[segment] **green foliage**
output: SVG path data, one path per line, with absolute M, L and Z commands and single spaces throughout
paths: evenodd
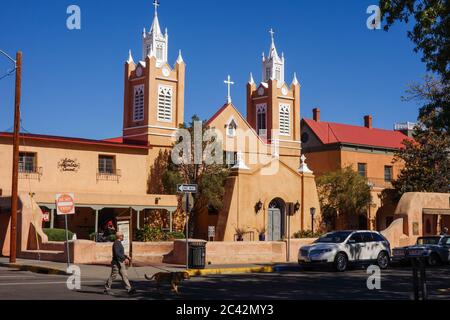
M 59 242 L 65 242 L 66 240 L 66 230 L 64 229 L 43 229 L 44 233 L 48 236 L 48 240 L 50 241 Z M 73 232 L 69 231 L 68 232 L 68 239 L 70 240 L 73 238 L 74 234 Z
M 450 70 L 449 66 L 450 58 L 449 48 L 450 36 L 450 6 L 448 0 L 380 0 L 380 6 L 383 18 L 386 22 L 385 31 L 389 30 L 394 23 L 398 21 L 407 23 L 414 18 L 414 26 L 412 30 L 408 32 L 408 36 L 416 45 L 415 52 L 419 51 L 423 52 L 423 60 L 427 65 L 428 70 L 435 72 L 443 76 L 446 82 L 450 81 Z
M 426 63 L 428 70 L 438 75 L 441 79 L 437 80 L 427 77 L 423 85 L 414 85 L 412 89 L 414 94 L 413 99 L 422 100 L 425 104 L 421 106 L 419 120 L 428 128 L 433 128 L 448 134 L 450 129 L 450 50 L 450 5 L 448 0 L 380 0 L 380 6 L 382 15 L 386 22 L 385 31 L 389 30 L 392 25 L 397 21 L 408 23 L 411 18 L 414 18 L 414 25 L 413 30 L 408 32 L 408 36 L 416 45 L 415 52 L 422 51 L 423 55 L 422 61 Z
M 343 216 L 358 215 L 369 206 L 372 200 L 370 189 L 366 179 L 362 177 L 350 167 L 333 172 L 328 173 L 322 176 L 318 180 L 318 189 L 321 206 L 323 212 L 336 212 L 336 216 Z
M 396 154 L 396 160 L 404 162 L 404 167 L 400 173 L 398 179 L 392 183 L 400 196 L 408 192 L 425 192 L 446 193 L 450 193 L 450 137 L 447 133 L 440 131 L 436 131 L 421 124 L 417 128 L 413 141 L 404 141 L 405 148 L 400 150 Z
M 214 133 L 209 131 L 205 123 L 198 124 L 199 119 L 197 116 L 193 116 L 189 124 L 184 124 L 181 129 L 187 130 L 190 135 L 190 144 L 186 143 L 189 150 L 180 150 L 175 147 L 185 140 L 181 137 L 174 148 L 175 155 L 183 159 L 182 163 L 177 165 L 170 161 L 162 178 L 165 190 L 174 194 L 176 193 L 176 184 L 185 183 L 197 184 L 199 187 L 199 192 L 194 195 L 194 206 L 191 214 L 190 225 L 190 231 L 193 232 L 195 227 L 193 224 L 195 220 L 195 215 L 203 209 L 207 208 L 219 211 L 223 205 L 223 199 L 225 192 L 225 183 L 230 171 L 223 163 L 223 152 L 217 155 L 218 150 L 222 150 L 222 143 Z M 194 151 L 199 134 L 195 135 L 195 128 L 197 125 L 197 130 L 201 130 L 203 139 L 201 146 L 201 150 L 213 159 L 220 156 L 222 161 L 218 163 L 214 163 L 214 161 L 205 161 L 205 157 L 197 158 Z
M 184 239 L 185 237 L 184 233 L 178 232 L 166 232 L 159 228 L 153 228 L 147 225 L 142 229 L 138 230 L 136 236 L 137 240 L 141 242 L 160 242 L 173 241 L 177 239 Z
M 314 232 L 310 230 L 305 230 L 307 231 L 300 231 L 294 234 L 293 237 L 295 239 L 301 239 L 314 238 L 318 238 L 322 236 L 324 234 L 321 232 Z

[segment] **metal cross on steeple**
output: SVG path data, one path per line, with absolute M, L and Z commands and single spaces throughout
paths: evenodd
M 271 28 L 269 32 L 271 35 L 271 39 L 273 43 L 274 41 L 274 35 L 275 33 L 272 28 Z
M 226 83 L 228 87 L 228 90 L 227 103 L 230 104 L 232 103 L 231 92 L 231 85 L 232 85 L 236 84 L 232 81 L 231 82 L 231 77 L 229 74 L 227 80 L 224 81 L 225 85 Z
M 155 16 L 157 14 L 157 10 L 160 5 L 161 4 L 157 1 L 159 0 L 154 0 L 153 5 L 155 8 Z

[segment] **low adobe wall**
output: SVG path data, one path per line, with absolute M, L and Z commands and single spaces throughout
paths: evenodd
M 389 228 L 381 232 L 384 237 L 388 240 L 391 246 L 391 249 L 399 247 L 402 247 L 414 244 L 416 241 L 416 239 L 412 237 L 409 237 L 403 233 L 404 229 L 404 222 L 403 217 L 394 221 L 389 227 Z
M 206 245 L 206 264 L 247 264 L 270 263 L 283 263 L 287 261 L 287 242 L 208 242 Z M 186 240 L 175 241 L 173 253 L 171 256 L 170 262 L 174 264 L 178 264 L 182 265 L 186 263 Z M 316 239 L 292 239 L 290 246 L 290 261 L 295 263 L 298 259 L 298 252 L 300 247 L 306 245 L 313 243 Z M 206 242 L 201 240 L 190 240 L 196 242 Z

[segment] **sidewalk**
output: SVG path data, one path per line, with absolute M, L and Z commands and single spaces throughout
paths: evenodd
M 293 264 L 241 264 L 237 265 L 210 265 L 201 270 L 189 270 L 189 275 L 194 276 L 218 275 L 231 274 L 268 273 L 278 272 L 285 269 L 292 269 L 297 267 Z M 33 260 L 17 259 L 17 264 L 9 264 L 9 258 L 0 258 L 0 267 L 4 267 L 37 273 L 57 275 L 68 275 L 66 263 Z M 153 266 L 136 266 L 128 270 L 129 276 L 131 280 L 144 280 L 146 275 L 151 276 L 160 272 L 184 272 L 186 267 L 177 265 L 155 265 Z M 95 279 L 106 278 L 110 275 L 110 266 L 104 265 L 79 265 L 83 277 Z

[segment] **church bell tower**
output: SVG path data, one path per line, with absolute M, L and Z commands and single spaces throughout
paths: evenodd
M 154 145 L 162 147 L 171 147 L 173 143 L 172 138 L 174 133 L 184 121 L 185 70 L 186 66 L 180 51 L 174 66 L 170 66 L 168 62 L 169 46 L 169 40 L 167 28 L 162 34 L 158 13 L 159 2 L 154 0 L 154 18 L 149 32 L 144 28 L 142 39 L 142 60 L 134 62 L 131 50 L 125 65 L 124 116 L 123 134 L 124 142 L 128 143 L 148 145 Z

